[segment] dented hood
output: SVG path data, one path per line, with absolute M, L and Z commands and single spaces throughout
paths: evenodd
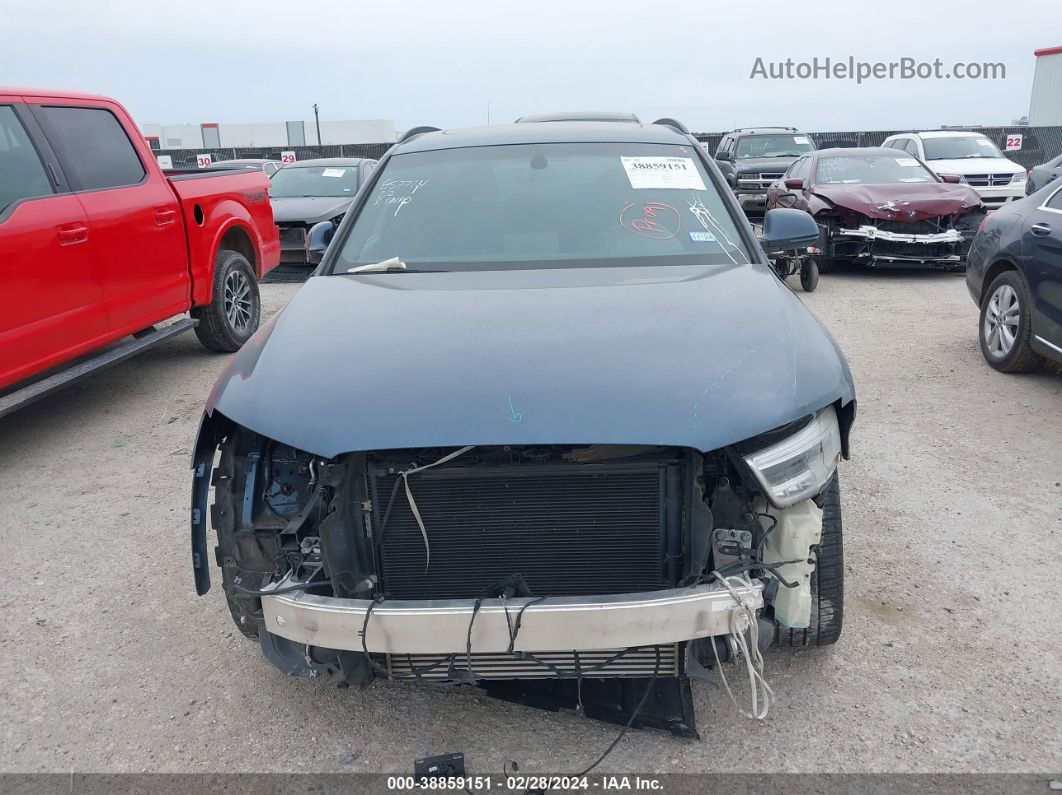
M 311 277 L 289 305 L 235 355 L 215 385 L 206 408 L 268 437 L 324 457 L 357 450 L 467 445 L 631 443 L 687 446 L 707 451 L 765 432 L 836 401 L 854 398 L 848 366 L 826 330 L 765 264 L 734 266 L 593 267 L 515 271 L 380 274 Z
M 870 218 L 901 221 L 915 221 L 938 216 L 962 214 L 982 206 L 981 198 L 975 190 L 967 185 L 931 182 L 927 183 L 863 185 L 817 184 L 813 186 L 812 193 L 829 204 L 845 208 L 864 215 Z

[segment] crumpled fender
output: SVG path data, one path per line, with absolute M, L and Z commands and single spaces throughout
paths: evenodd
M 960 215 L 983 208 L 983 203 L 976 191 L 965 185 L 953 185 L 942 183 L 921 183 L 905 185 L 815 185 L 809 200 L 809 209 L 813 215 L 827 209 L 841 207 L 874 219 L 910 222 L 948 215 Z

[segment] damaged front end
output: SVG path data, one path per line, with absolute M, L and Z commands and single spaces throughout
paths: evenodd
M 953 270 L 962 268 L 978 224 L 983 216 L 957 218 L 945 216 L 910 222 L 881 220 L 853 214 L 842 218 L 819 219 L 820 225 L 825 231 L 823 242 L 825 256 L 862 262 L 871 267 L 924 267 Z
M 986 211 L 980 201 L 964 194 L 973 194 L 964 185 L 960 197 L 905 197 L 886 198 L 888 191 L 880 187 L 873 191 L 868 186 L 850 187 L 821 188 L 811 203 L 812 212 L 822 231 L 819 253 L 826 258 L 859 262 L 871 267 L 907 267 L 955 270 L 964 268 L 966 256 Z
M 778 631 L 790 638 L 812 622 L 813 574 L 823 531 L 823 496 L 836 487 L 835 468 L 853 418 L 854 404 L 833 406 L 742 444 L 704 453 L 687 447 L 633 445 L 505 445 L 359 451 L 326 458 L 282 444 L 233 423 L 216 410 L 204 418 L 193 459 L 192 543 L 197 592 L 210 589 L 206 517 L 218 535 L 214 554 L 232 616 L 243 633 L 259 642 L 267 658 L 287 674 L 320 677 L 341 686 L 365 685 L 375 678 L 479 685 L 492 695 L 554 709 L 570 708 L 595 717 L 697 736 L 689 683 L 758 642 L 767 646 Z

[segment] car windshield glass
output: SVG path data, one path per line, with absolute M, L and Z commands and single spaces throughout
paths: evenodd
M 590 265 L 740 264 L 749 262 L 749 253 L 720 195 L 691 146 L 632 143 L 547 143 L 461 148 L 393 155 L 388 161 L 342 245 L 332 272 L 344 273 L 352 267 L 398 258 L 413 270 L 432 270 L 571 267 Z
M 977 136 L 955 137 L 927 138 L 923 139 L 923 144 L 926 160 L 990 158 L 1003 158 L 1002 154 L 994 144 L 985 137 Z
M 816 181 L 821 184 L 876 184 L 937 182 L 936 178 L 915 157 L 899 155 L 873 155 L 871 156 L 849 156 L 820 158 L 817 166 Z
M 272 177 L 269 189 L 270 198 L 311 197 L 328 197 L 353 196 L 358 190 L 358 176 L 356 167 L 348 166 L 287 166 L 277 171 Z
M 739 139 L 736 150 L 736 158 L 740 160 L 754 158 L 785 157 L 796 157 L 815 148 L 808 136 L 796 134 L 748 135 Z

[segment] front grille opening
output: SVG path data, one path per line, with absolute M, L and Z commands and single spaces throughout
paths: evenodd
M 631 460 L 574 463 L 557 456 L 501 462 L 491 457 L 470 464 L 465 458 L 411 476 L 410 487 L 428 534 L 431 551 L 430 566 L 425 574 L 426 554 L 423 538 L 400 484 L 382 541 L 379 528 L 400 470 L 409 467 L 401 462 L 371 461 L 369 469 L 373 520 L 382 590 L 388 599 L 474 598 L 514 574 L 520 574 L 535 595 L 556 596 L 594 595 L 658 590 L 674 585 L 686 516 L 686 464 L 680 452 L 665 450 Z

